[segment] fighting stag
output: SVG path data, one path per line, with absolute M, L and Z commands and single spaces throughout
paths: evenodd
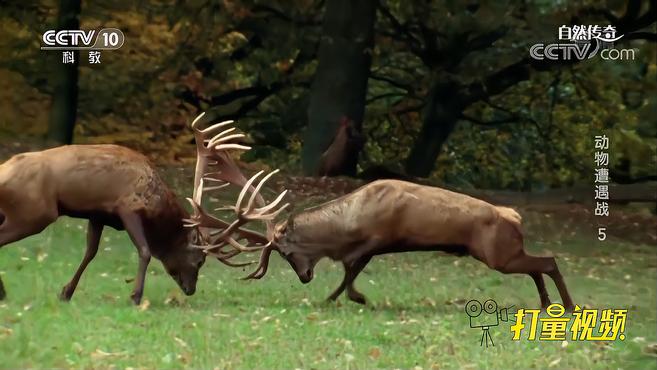
M 203 229 L 185 227 L 184 220 L 193 218 L 178 201 L 174 193 L 159 176 L 150 161 L 144 156 L 130 149 L 114 145 L 72 145 L 36 152 L 16 155 L 0 166 L 0 247 L 40 232 L 61 216 L 67 216 L 88 219 L 87 246 L 84 257 L 74 276 L 62 289 L 60 299 L 70 300 L 86 267 L 96 255 L 104 226 L 127 231 L 138 252 L 139 264 L 134 289 L 131 296 L 134 303 L 139 304 L 142 298 L 147 267 L 152 257 L 159 259 L 168 273 L 188 296 L 195 293 L 199 269 L 205 263 L 206 253 L 195 247 L 201 238 L 211 238 L 214 244 L 222 241 L 237 248 L 233 251 L 215 255 L 222 262 L 232 266 L 230 259 L 245 250 L 237 247 L 235 239 L 246 239 L 255 244 L 267 245 L 260 237 L 234 226 L 214 236 L 206 235 Z M 245 135 L 234 132 L 235 128 L 227 128 L 232 122 L 223 122 L 202 130 L 198 128 L 203 113 L 192 122 L 197 148 L 194 200 L 201 201 L 204 177 L 208 181 L 221 181 L 244 187 L 247 181 L 231 157 L 229 151 L 249 149 L 237 141 Z M 5 297 L 5 289 L 0 279 L 0 300 Z M 220 128 L 224 130 L 214 135 Z
M 346 290 L 349 299 L 358 303 L 365 304 L 365 297 L 354 288 L 354 281 L 373 256 L 384 254 L 417 251 L 441 251 L 457 255 L 469 255 L 486 264 L 489 268 L 505 273 L 523 273 L 532 277 L 538 290 L 542 307 L 547 307 L 550 302 L 543 278 L 543 274 L 549 275 L 556 284 L 565 307 L 572 308 L 573 304 L 562 276 L 553 257 L 538 257 L 527 255 L 524 249 L 520 215 L 511 208 L 499 207 L 466 195 L 442 189 L 396 180 L 381 180 L 366 185 L 347 195 L 292 216 L 274 226 L 269 226 L 268 245 L 263 249 L 258 268 L 245 279 L 260 279 L 266 274 L 271 253 L 276 250 L 293 268 L 303 284 L 312 281 L 316 263 L 325 256 L 342 263 L 346 272 L 342 283 L 328 298 L 333 301 Z
M 152 257 L 159 259 L 184 292 L 189 296 L 195 292 L 198 271 L 205 261 L 205 254 L 190 246 L 189 233 L 182 221 L 188 214 L 145 156 L 127 148 L 114 145 L 70 145 L 38 152 L 20 154 L 13 157 L 0 167 L 0 247 L 40 232 L 61 216 L 88 219 L 86 252 L 74 276 L 63 288 L 60 294 L 62 300 L 70 300 L 85 269 L 97 254 L 102 232 L 105 226 L 126 231 L 137 249 L 139 261 L 135 285 L 131 296 L 134 303 L 139 304 L 143 294 L 146 271 Z M 0 280 L 0 294 L 4 291 Z

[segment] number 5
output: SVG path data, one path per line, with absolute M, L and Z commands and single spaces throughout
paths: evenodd
M 598 239 L 599 241 L 603 241 L 606 240 L 607 235 L 605 231 L 606 231 L 606 227 L 599 227 L 598 230 Z

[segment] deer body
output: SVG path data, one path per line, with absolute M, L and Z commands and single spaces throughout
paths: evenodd
M 489 267 L 504 273 L 527 273 L 533 278 L 537 286 L 543 307 L 550 304 L 541 273 L 547 274 L 554 279 L 565 305 L 572 308 L 572 302 L 553 257 L 531 257 L 524 252 L 519 214 L 510 208 L 495 206 L 478 199 L 439 188 L 424 186 L 397 180 L 382 180 L 368 184 L 345 196 L 293 216 L 277 225 L 272 246 L 288 261 L 303 283 L 312 281 L 314 265 L 324 256 L 342 262 L 345 268 L 345 276 L 341 286 L 328 298 L 335 299 L 346 289 L 351 300 L 364 304 L 366 298 L 352 287 L 354 280 L 373 256 L 382 254 L 415 251 L 443 251 L 456 254 L 468 254 L 483 262 Z M 261 278 L 266 270 L 266 264 L 263 271 L 252 274 L 251 278 Z
M 137 248 L 140 262 L 132 299 L 137 305 L 141 300 L 146 269 L 152 255 L 161 260 L 167 270 L 188 295 L 194 294 L 198 270 L 206 258 L 202 252 L 189 246 L 190 230 L 183 227 L 183 219 L 189 215 L 178 202 L 175 195 L 161 179 L 148 159 L 142 155 L 127 148 L 114 145 L 72 145 L 36 152 L 16 155 L 0 166 L 0 247 L 23 238 L 40 232 L 61 215 L 89 219 L 87 251 L 81 265 L 72 280 L 62 289 L 61 298 L 70 299 L 86 266 L 95 257 L 103 227 L 109 226 L 119 230 L 126 230 Z
M 477 249 L 479 243 L 470 243 L 475 239 L 493 238 L 499 228 L 515 221 L 505 217 L 509 211 L 501 212 L 500 208 L 474 198 L 442 189 L 423 186 L 407 182 L 391 180 L 382 180 L 370 184 L 353 193 L 295 216 L 290 221 L 295 232 L 288 237 L 303 245 L 305 240 L 316 247 L 303 248 L 311 250 L 323 245 L 328 256 L 338 261 L 360 251 L 359 244 L 373 239 L 382 241 L 373 251 L 378 253 L 381 248 L 394 250 L 395 246 L 423 250 L 435 248 L 458 252 L 460 246 L 464 248 L 469 245 L 473 246 L 469 253 L 476 257 L 482 258 L 486 251 Z

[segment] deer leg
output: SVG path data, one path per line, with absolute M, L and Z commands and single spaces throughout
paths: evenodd
M 367 264 L 368 264 L 372 257 L 371 255 L 370 255 L 359 258 L 353 266 L 352 266 L 350 279 L 347 283 L 347 294 L 350 300 L 360 304 L 366 304 L 366 299 L 364 295 L 356 290 L 354 286 L 354 282 L 357 277 Z
M 547 273 L 554 281 L 557 288 L 562 299 L 564 305 L 567 309 L 572 311 L 574 309 L 574 305 L 568 291 L 562 276 L 560 272 L 556 263 L 555 259 L 551 257 L 551 260 L 554 267 L 551 271 Z
M 139 263 L 137 275 L 135 282 L 135 286 L 131 297 L 135 305 L 139 305 L 143 295 L 146 271 L 151 258 L 151 255 L 140 216 L 133 212 L 119 212 L 119 215 L 127 232 L 136 248 L 139 256 Z
M 504 273 L 526 273 L 533 277 L 532 274 L 539 274 L 544 273 L 551 277 L 558 289 L 562 299 L 564 307 L 571 310 L 574 306 L 564 281 L 558 269 L 555 259 L 552 257 L 537 257 L 521 254 L 512 259 L 504 266 L 498 270 Z M 540 280 L 537 285 L 542 304 L 544 303 L 543 295 L 547 296 L 547 292 L 539 286 Z
M 344 291 L 346 287 L 347 278 L 348 274 L 348 268 L 347 264 L 343 261 L 343 265 L 345 272 L 345 274 L 343 279 L 341 283 L 337 288 L 327 299 L 327 301 L 335 301 L 338 297 Z
M 352 262 L 343 262 L 345 270 L 345 275 L 342 282 L 338 288 L 329 296 L 327 300 L 335 300 L 346 288 L 349 299 L 360 304 L 365 304 L 366 302 L 364 295 L 357 291 L 353 285 L 355 279 L 371 259 L 372 255 L 363 256 Z
M 14 230 L 10 230 L 5 228 L 0 228 L 0 248 L 5 245 L 21 239 L 23 237 Z M 0 301 L 6 299 L 6 292 L 1 276 L 0 279 Z
M 530 275 L 533 279 L 539 292 L 541 303 L 542 308 L 547 308 L 551 303 L 546 289 L 545 284 L 543 277 L 541 273 L 530 273 Z
M 72 279 L 63 288 L 60 294 L 60 299 L 64 301 L 69 301 L 74 293 L 75 290 L 83 273 L 88 265 L 97 254 L 98 248 L 104 225 L 98 221 L 90 220 L 88 225 L 87 236 L 87 244 L 85 254 L 81 263 Z

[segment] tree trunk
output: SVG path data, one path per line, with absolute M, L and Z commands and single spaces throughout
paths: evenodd
M 340 119 L 345 116 L 352 120 L 358 133 L 362 132 L 362 122 L 364 114 L 368 79 L 371 62 L 371 51 L 373 40 L 373 30 L 376 13 L 377 0 L 328 0 L 326 7 L 323 28 L 323 35 L 319 51 L 319 62 L 312 86 L 308 111 L 308 126 L 305 133 L 302 154 L 303 171 L 310 176 L 317 173 L 320 157 L 330 144 L 340 125 Z M 358 161 L 358 149 L 347 156 L 339 172 L 346 175 L 355 175 Z
M 78 93 L 78 67 L 80 55 L 78 51 L 74 51 L 75 62 L 72 64 L 64 64 L 60 56 L 54 69 L 54 73 L 55 85 L 53 95 L 52 106 L 48 131 L 48 139 L 59 144 L 68 144 L 72 143 L 77 113 Z M 81 8 L 81 4 L 80 0 L 61 0 L 60 3 L 58 21 L 58 30 L 66 30 L 79 29 L 79 16 Z
M 425 109 L 422 125 L 418 138 L 415 141 L 406 162 L 406 174 L 418 177 L 428 177 L 433 170 L 438 156 L 444 144 L 455 128 L 460 117 L 463 107 L 456 94 L 457 85 L 451 82 L 435 83 L 430 92 Z

